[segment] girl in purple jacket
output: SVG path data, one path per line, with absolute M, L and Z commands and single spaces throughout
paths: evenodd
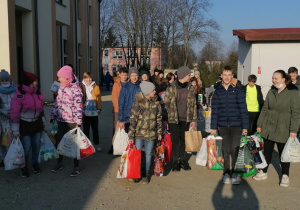
M 21 142 L 24 149 L 25 155 L 25 167 L 21 169 L 21 177 L 28 177 L 29 175 L 28 168 L 29 164 L 30 150 L 32 150 L 32 161 L 31 161 L 33 173 L 38 174 L 40 173 L 40 169 L 38 165 L 38 159 L 40 147 L 40 141 L 45 122 L 44 111 L 43 105 L 44 97 L 42 93 L 38 88 L 37 76 L 32 73 L 23 71 L 21 76 L 22 80 L 22 85 L 17 86 L 16 92 L 14 96 L 11 101 L 11 108 L 10 115 L 11 127 L 13 134 L 14 138 L 20 137 Z
M 75 83 L 72 83 L 74 77 L 73 72 L 71 67 L 66 65 L 59 70 L 57 74 L 60 85 L 54 107 L 51 112 L 51 123 L 53 120 L 57 120 L 58 126 L 57 139 L 56 146 L 57 146 L 65 134 L 69 131 L 79 126 L 81 126 L 82 122 L 82 98 L 83 96 L 81 88 Z M 78 176 L 81 172 L 79 168 L 79 160 L 74 159 L 74 168 L 69 176 Z M 63 168 L 62 163 L 63 156 L 60 155 L 57 163 L 51 171 L 55 173 Z

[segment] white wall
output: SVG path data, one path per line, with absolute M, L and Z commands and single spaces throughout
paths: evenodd
M 239 55 L 238 77 L 242 82 L 243 84 L 247 84 L 247 79 L 248 75 L 253 74 L 257 75 L 257 84 L 261 85 L 264 98 L 272 85 L 272 75 L 275 70 L 281 69 L 287 72 L 289 67 L 294 66 L 300 70 L 300 42 L 261 42 L 252 43 L 250 42 L 246 42 L 240 39 L 239 46 L 238 57 Z M 261 74 L 258 74 L 258 67 L 261 67 Z M 244 70 L 242 67 L 242 63 L 244 57 Z
M 8 5 L 7 1 L 2 1 L 0 0 L 0 29 L 1 27 L 0 34 L 0 55 L 1 53 L 0 60 L 0 69 L 5 69 L 9 72 L 11 72 L 10 65 L 10 53 L 9 40 L 10 38 L 9 33 L 8 16 L 9 18 L 8 11 Z

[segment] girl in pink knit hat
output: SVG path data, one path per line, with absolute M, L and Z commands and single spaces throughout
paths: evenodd
M 58 126 L 57 139 L 56 146 L 58 145 L 64 135 L 69 131 L 79 126 L 81 126 L 82 122 L 82 98 L 83 96 L 81 88 L 74 82 L 73 83 L 74 78 L 73 71 L 71 67 L 66 65 L 59 70 L 57 74 L 60 85 L 54 107 L 51 112 L 51 123 L 53 120 L 57 120 Z M 79 168 L 79 160 L 74 159 L 74 168 L 69 176 L 78 176 L 81 172 Z M 55 173 L 63 168 L 62 161 L 63 157 L 64 156 L 60 155 L 56 164 L 51 171 Z

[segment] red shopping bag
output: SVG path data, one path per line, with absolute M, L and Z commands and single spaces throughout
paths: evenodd
M 126 149 L 123 153 L 121 157 L 121 160 L 119 165 L 117 174 L 117 178 L 122 178 L 133 179 L 140 178 L 141 172 L 141 150 L 137 150 L 134 144 L 130 143 L 129 143 Z
M 164 136 L 165 151 L 164 152 L 164 160 L 166 164 L 170 162 L 171 159 L 172 149 L 171 134 L 168 132 L 166 132 Z

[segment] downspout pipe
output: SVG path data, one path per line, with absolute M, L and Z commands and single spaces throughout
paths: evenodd
M 38 0 L 36 0 L 34 1 L 35 19 L 35 34 L 36 38 L 35 36 L 36 44 L 36 57 L 37 71 L 38 81 L 41 81 L 40 70 L 40 57 L 39 52 L 40 54 L 39 49 L 39 33 L 38 28 L 39 30 L 38 23 Z M 38 87 L 40 90 L 40 83 L 38 83 Z
M 78 16 L 77 18 L 78 10 L 77 12 L 78 8 L 78 2 L 79 1 L 75 0 L 75 16 L 74 14 L 75 20 L 75 59 L 76 59 L 75 63 L 76 63 L 75 73 L 78 77 L 79 72 L 78 71 L 79 62 L 78 61 L 78 33 L 77 35 L 78 31 L 77 22 Z

